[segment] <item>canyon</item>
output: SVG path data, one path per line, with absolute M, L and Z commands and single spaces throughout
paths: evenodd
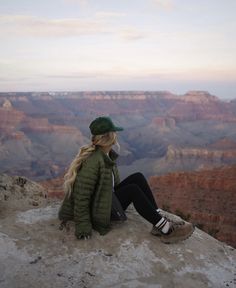
M 35 180 L 48 179 L 62 175 L 81 145 L 89 143 L 90 139 L 89 123 L 96 117 L 102 115 L 109 115 L 118 124 L 126 129 L 118 135 L 121 146 L 119 163 L 122 168 L 123 177 L 137 169 L 142 171 L 146 176 L 157 175 L 182 170 L 186 171 L 232 164 L 236 162 L 236 111 L 235 100 L 224 101 L 205 91 L 190 91 L 183 95 L 176 95 L 167 91 L 89 91 L 85 92 L 56 92 L 0 93 L 0 171 L 13 175 L 18 174 L 30 177 Z M 226 143 L 232 143 L 226 150 Z
M 236 233 L 235 229 L 236 225 L 236 198 L 235 194 L 236 190 L 236 165 L 193 172 L 180 172 L 170 173 L 166 175 L 158 176 L 151 176 L 149 179 L 151 187 L 157 202 L 163 209 L 169 211 L 178 215 L 193 223 L 214 237 L 231 245 L 236 248 Z
M 190 91 L 183 95 L 176 95 L 167 91 L 88 91 L 84 92 L 42 92 L 0 93 L 0 172 L 12 175 L 20 175 L 42 183 L 52 197 L 63 198 L 62 189 L 63 176 L 71 161 L 81 146 L 90 143 L 89 123 L 97 116 L 106 115 L 110 116 L 118 126 L 125 127 L 124 131 L 118 133 L 118 139 L 121 147 L 118 162 L 120 173 L 122 179 L 135 172 L 140 171 L 150 180 L 160 205 L 188 216 L 204 230 L 235 247 L 236 243 L 235 235 L 232 228 L 235 224 L 224 213 L 225 209 L 231 214 L 236 209 L 230 204 L 235 203 L 235 185 L 232 190 L 227 190 L 228 181 L 233 182 L 226 175 L 236 175 L 234 168 L 236 161 L 236 99 L 224 101 L 205 91 Z M 214 175 L 218 175 L 222 185 L 212 184 L 213 179 L 217 180 Z M 162 196 L 165 192 L 168 197 L 168 203 L 163 202 Z M 210 201 L 214 194 L 218 202 Z M 183 208 L 180 204 L 182 198 L 184 202 Z M 182 185 L 183 191 L 180 189 L 178 185 Z M 228 208 L 217 209 L 223 206 Z M 221 227 L 226 227 L 224 232 Z

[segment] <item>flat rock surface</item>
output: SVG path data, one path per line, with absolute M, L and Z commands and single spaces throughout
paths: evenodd
M 7 200 L 3 198 L 0 203 L 0 288 L 53 288 L 77 287 L 87 288 L 91 287 L 136 288 L 142 287 L 155 288 L 168 287 L 173 288 L 195 288 L 208 287 L 217 288 L 228 287 L 232 288 L 236 286 L 236 256 L 235 249 L 215 239 L 199 229 L 195 229 L 194 234 L 187 240 L 179 243 L 168 245 L 161 242 L 158 238 L 150 234 L 151 225 L 141 218 L 131 207 L 127 212 L 128 220 L 124 223 L 114 223 L 111 231 L 106 236 L 101 236 L 94 231 L 91 240 L 77 240 L 74 235 L 74 226 L 72 222 L 62 231 L 58 230 L 59 222 L 56 217 L 59 206 L 59 201 L 39 201 L 37 207 L 30 201 L 25 201 L 25 205 L 16 205 L 15 200 Z M 13 207 L 10 201 L 14 202 Z

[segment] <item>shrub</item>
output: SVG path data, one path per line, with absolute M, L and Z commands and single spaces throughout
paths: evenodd
M 208 230 L 208 235 L 209 233 L 212 237 L 216 237 L 216 235 L 219 231 L 220 230 L 216 228 L 212 228 Z
M 196 223 L 195 226 L 200 229 L 203 230 L 204 228 L 204 224 L 202 223 Z

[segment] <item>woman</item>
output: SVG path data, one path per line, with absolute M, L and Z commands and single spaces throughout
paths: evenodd
M 66 172 L 64 186 L 66 194 L 59 211 L 59 218 L 62 222 L 61 227 L 69 220 L 75 221 L 75 234 L 78 239 L 85 239 L 90 238 L 93 229 L 98 231 L 102 235 L 106 234 L 110 229 L 111 220 L 116 219 L 125 220 L 126 218 L 124 211 L 132 203 L 139 214 L 153 225 L 152 234 L 160 237 L 161 241 L 165 243 L 174 243 L 180 240 L 186 239 L 193 233 L 194 229 L 193 225 L 184 221 L 174 222 L 162 216 L 155 201 L 151 190 L 144 176 L 140 173 L 133 174 L 120 182 L 118 170 L 115 161 L 118 155 L 112 148 L 113 145 L 118 145 L 116 132 L 124 129 L 120 127 L 116 127 L 109 117 L 97 117 L 89 126 L 92 135 L 91 144 L 82 147 L 80 151 L 72 162 L 67 173 Z

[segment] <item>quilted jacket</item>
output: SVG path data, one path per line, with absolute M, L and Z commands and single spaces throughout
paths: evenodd
M 59 212 L 59 220 L 75 220 L 75 234 L 78 238 L 82 235 L 91 235 L 93 229 L 98 231 L 102 235 L 106 234 L 110 229 L 110 223 L 112 199 L 112 190 L 113 186 L 112 171 L 114 175 L 114 186 L 118 185 L 120 181 L 118 170 L 115 161 L 118 155 L 114 150 L 110 150 L 109 157 L 103 152 L 101 148 L 97 146 L 95 151 L 82 163 L 76 177 L 70 198 L 65 197 L 61 205 Z

